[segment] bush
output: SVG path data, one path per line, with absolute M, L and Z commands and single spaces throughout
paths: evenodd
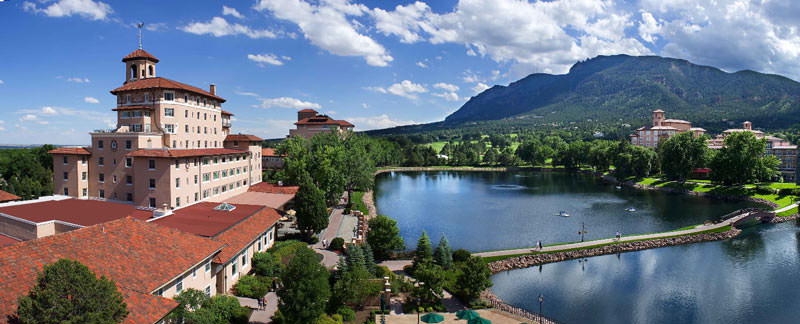
M 777 190 L 777 194 L 781 196 L 792 195 L 794 195 L 796 191 L 796 189 L 786 188 L 782 188 Z
M 252 264 L 253 270 L 256 274 L 260 276 L 271 277 L 276 277 L 280 268 L 280 260 L 272 254 L 268 252 L 258 252 L 253 255 L 252 260 Z
M 471 257 L 471 253 L 468 251 L 464 249 L 458 249 L 453 252 L 453 261 L 456 262 L 463 262 L 467 260 Z
M 307 244 L 301 241 L 295 240 L 290 240 L 286 241 L 282 241 L 276 242 L 274 246 L 267 251 L 273 254 L 281 263 L 281 264 L 285 265 L 289 263 L 296 253 L 298 249 L 305 248 L 307 247 Z
M 272 282 L 271 278 L 265 277 L 258 277 L 244 274 L 234 286 L 235 296 L 254 298 L 260 298 L 268 293 Z
M 756 192 L 759 194 L 775 194 L 775 190 L 772 188 L 768 186 L 762 185 L 758 185 L 756 188 Z
M 336 251 L 343 251 L 344 247 L 344 239 L 340 237 L 335 237 L 329 244 L 328 249 Z
M 342 307 L 337 310 L 336 314 L 341 316 L 342 321 L 351 321 L 355 319 L 355 311 L 347 307 Z
M 375 276 L 378 278 L 388 277 L 392 278 L 396 275 L 394 273 L 390 271 L 388 267 L 384 266 L 377 266 L 376 269 Z

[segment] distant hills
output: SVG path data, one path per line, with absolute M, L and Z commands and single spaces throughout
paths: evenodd
M 613 55 L 596 57 L 573 65 L 567 74 L 558 75 L 535 73 L 506 86 L 496 85 L 473 97 L 442 122 L 409 128 L 422 131 L 428 128 L 456 128 L 462 125 L 488 122 L 492 124 L 529 124 L 533 122 L 562 123 L 610 122 L 617 123 L 628 123 L 635 127 L 649 122 L 652 110 L 659 108 L 667 111 L 667 118 L 689 119 L 694 125 L 718 131 L 746 120 L 752 121 L 755 127 L 765 129 L 781 129 L 800 125 L 800 83 L 779 75 L 765 74 L 747 70 L 729 73 L 713 67 L 697 65 L 685 60 L 650 56 Z

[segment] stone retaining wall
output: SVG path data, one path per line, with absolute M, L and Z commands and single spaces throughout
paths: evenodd
M 780 216 L 776 216 L 772 218 L 769 222 L 771 224 L 776 224 L 781 223 L 800 218 L 800 214 L 796 213 L 791 215 L 782 217 Z
M 629 242 L 579 250 L 518 256 L 511 258 L 493 262 L 489 264 L 490 271 L 494 274 L 499 272 L 557 262 L 573 259 L 626 252 L 636 251 L 655 248 L 670 246 L 728 239 L 736 236 L 742 231 L 733 227 L 731 230 L 719 233 L 711 233 L 688 235 L 682 236 L 641 241 Z

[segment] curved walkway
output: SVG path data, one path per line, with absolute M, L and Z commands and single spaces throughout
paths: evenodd
M 749 216 L 750 213 L 746 213 L 731 218 L 717 224 L 705 225 L 699 225 L 691 229 L 658 233 L 624 236 L 621 239 L 613 238 L 602 239 L 582 242 L 545 246 L 541 249 L 535 248 L 528 248 L 514 249 L 473 253 L 473 255 L 484 257 L 504 256 L 531 253 L 532 252 L 555 252 L 567 250 L 586 248 L 594 246 L 635 241 L 647 240 L 695 234 L 716 229 L 731 225 Z

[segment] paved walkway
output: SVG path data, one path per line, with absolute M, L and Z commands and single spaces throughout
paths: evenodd
M 774 210 L 775 213 L 779 213 L 784 211 L 789 210 L 793 208 L 798 207 L 799 204 L 800 206 L 800 203 L 794 203 L 794 204 Z
M 246 307 L 253 309 L 249 319 L 249 324 L 268 324 L 272 323 L 271 318 L 277 310 L 278 302 L 277 296 L 274 292 L 270 292 L 266 295 L 267 301 L 267 305 L 264 310 L 258 309 L 258 302 L 256 299 L 243 297 L 236 297 L 239 301 L 240 305 Z
M 603 239 L 581 242 L 565 244 L 545 246 L 541 249 L 535 248 L 526 248 L 505 250 L 473 253 L 473 255 L 484 257 L 500 256 L 520 254 L 535 252 L 554 252 L 579 248 L 586 248 L 592 246 L 600 245 L 604 244 L 621 243 L 633 241 L 663 238 L 681 235 L 689 235 L 719 228 L 733 224 L 749 215 L 749 213 L 745 213 L 716 224 L 706 225 L 702 224 L 691 229 L 659 233 L 625 236 L 620 239 L 612 238 Z

